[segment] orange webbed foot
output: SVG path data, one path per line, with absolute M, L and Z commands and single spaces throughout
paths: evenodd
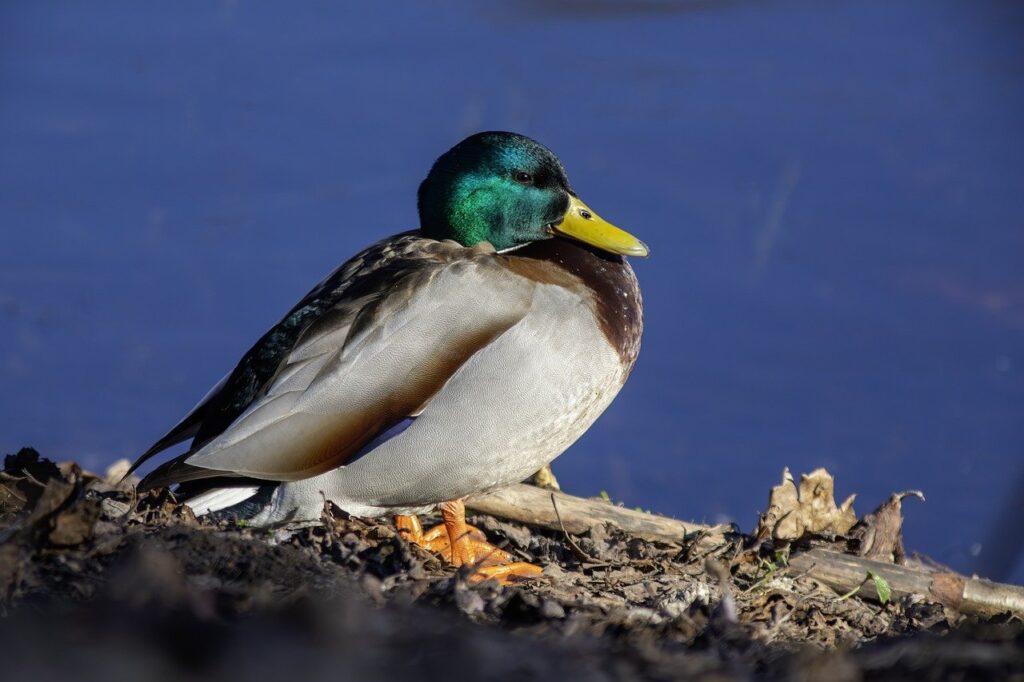
M 468 581 L 474 584 L 493 578 L 504 584 L 535 578 L 542 573 L 542 568 L 526 562 L 514 561 L 513 555 L 489 543 L 482 531 L 465 523 L 465 507 L 462 501 L 458 500 L 441 504 L 443 523 L 425 531 L 416 516 L 396 516 L 395 520 L 400 536 L 409 541 L 439 554 L 455 567 L 469 567 Z
M 541 576 L 543 571 L 541 567 L 527 562 L 512 562 L 507 564 L 495 565 L 477 566 L 473 568 L 467 579 L 473 585 L 489 579 L 495 579 L 501 584 L 506 585 L 531 580 Z

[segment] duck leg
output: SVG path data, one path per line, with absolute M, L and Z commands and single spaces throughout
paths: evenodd
M 400 535 L 406 540 L 438 553 L 456 567 L 469 566 L 474 567 L 468 581 L 474 583 L 493 578 L 504 584 L 517 580 L 535 577 L 541 574 L 542 569 L 532 564 L 514 561 L 511 554 L 487 542 L 483 532 L 465 522 L 465 504 L 459 500 L 444 503 L 440 505 L 443 523 L 424 532 L 419 519 L 414 516 L 395 516 L 395 522 Z
M 414 515 L 394 515 L 394 521 L 399 535 L 406 541 L 417 545 L 429 551 L 441 554 L 445 561 L 451 563 L 451 544 L 446 526 L 442 523 L 434 526 L 425 532 L 418 517 Z M 472 540 L 486 541 L 486 537 L 482 531 L 472 525 L 466 524 L 469 536 Z
M 442 555 L 445 561 L 452 563 L 452 544 L 448 527 L 445 523 L 439 524 L 425 531 L 418 517 L 413 515 L 396 515 L 394 519 L 399 535 L 405 540 L 431 551 Z M 479 529 L 465 522 L 463 514 L 461 524 L 455 531 L 455 537 L 466 537 L 472 542 L 480 543 L 488 548 L 487 557 L 483 561 L 488 564 L 512 562 L 512 557 L 507 552 L 487 543 L 485 534 Z
M 415 544 L 429 551 L 441 554 L 446 561 L 451 562 L 451 545 L 446 527 L 442 524 L 433 527 L 425 532 L 418 516 L 412 515 L 395 515 L 394 520 L 399 536 L 408 542 Z M 475 528 L 467 525 L 473 537 L 483 540 L 486 539 L 482 532 Z
M 538 566 L 525 562 L 515 562 L 510 554 L 483 540 L 475 538 L 465 520 L 465 506 L 462 500 L 454 500 L 440 504 L 443 521 L 451 544 L 452 564 L 456 566 L 471 566 L 473 571 L 468 580 L 474 583 L 493 578 L 504 584 L 517 580 L 538 577 L 543 570 Z

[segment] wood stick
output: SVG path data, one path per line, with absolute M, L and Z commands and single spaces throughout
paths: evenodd
M 998 583 L 916 565 L 895 565 L 819 548 L 792 554 L 788 563 L 792 570 L 818 580 L 842 594 L 859 588 L 859 596 L 877 601 L 878 597 L 873 582 L 865 581 L 870 571 L 882 577 L 889 583 L 894 597 L 917 594 L 965 613 L 986 616 L 1009 612 L 1024 618 L 1024 587 Z M 697 546 L 709 549 L 722 543 L 725 528 L 685 522 L 663 516 L 622 508 L 600 500 L 587 499 L 523 484 L 472 496 L 466 500 L 466 506 L 474 511 L 555 530 L 563 526 L 568 533 L 580 534 L 601 523 L 610 523 L 628 533 L 650 540 L 679 543 L 699 532 Z M 557 515 L 552 499 L 557 503 Z
M 616 506 L 608 502 L 577 497 L 561 492 L 524 484 L 517 484 L 497 490 L 474 495 L 466 499 L 466 507 L 493 516 L 512 519 L 524 523 L 559 530 L 559 520 L 552 502 L 553 495 L 566 531 L 573 534 L 581 534 L 588 531 L 595 524 L 608 522 L 636 536 L 651 540 L 682 543 L 684 536 L 700 530 L 711 531 L 713 527 L 694 523 L 687 523 L 671 518 Z
M 877 601 L 876 589 L 870 580 L 866 580 L 869 571 L 880 576 L 889 583 L 894 597 L 917 594 L 965 613 L 988 616 L 1009 612 L 1019 616 L 1024 615 L 1024 587 L 997 583 L 974 577 L 967 577 L 956 573 L 912 565 L 896 565 L 818 548 L 792 555 L 789 564 L 792 569 L 812 577 L 843 593 L 850 591 L 860 585 L 858 595 Z

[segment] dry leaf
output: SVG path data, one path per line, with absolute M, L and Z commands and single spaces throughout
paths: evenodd
M 790 472 L 786 467 L 781 483 L 771 489 L 768 510 L 761 517 L 758 522 L 757 537 L 765 539 L 769 537 L 776 539 L 795 540 L 807 533 L 826 533 L 845 534 L 858 522 L 852 505 L 856 495 L 850 495 L 838 508 L 834 499 L 834 482 L 832 476 L 822 467 L 809 474 L 802 475 L 798 489 Z
M 559 483 L 552 470 L 550 464 L 543 466 L 527 481 L 539 487 L 551 490 L 560 491 L 561 489 Z
M 902 498 L 913 495 L 924 501 L 924 495 L 920 491 L 912 490 L 893 494 L 888 501 L 879 506 L 874 512 L 865 516 L 852 530 L 851 536 L 859 541 L 857 553 L 866 558 L 899 564 L 903 564 L 905 557 L 901 533 L 903 519 L 901 509 Z
M 100 503 L 93 500 L 87 500 L 56 515 L 53 521 L 53 527 L 49 535 L 50 542 L 57 546 L 74 546 L 84 542 L 92 537 L 95 524 L 100 515 Z

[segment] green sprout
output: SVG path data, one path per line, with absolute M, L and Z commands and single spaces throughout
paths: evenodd
M 891 599 L 892 593 L 891 587 L 886 579 L 882 576 L 872 571 L 868 571 L 864 579 L 854 588 L 850 591 L 838 597 L 837 601 L 843 601 L 857 594 L 864 585 L 870 581 L 873 582 L 879 602 L 884 605 L 888 603 Z

